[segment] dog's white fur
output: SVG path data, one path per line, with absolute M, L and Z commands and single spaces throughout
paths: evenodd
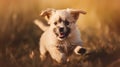
M 80 37 L 81 37 L 80 34 L 80 32 L 76 24 L 76 22 L 78 18 L 80 13 L 85 14 L 85 12 L 80 10 L 72 9 L 65 9 L 61 10 L 49 9 L 50 10 L 46 10 L 41 13 L 41 16 L 47 16 L 48 20 L 48 22 L 50 25 L 50 27 L 47 27 L 45 26 L 37 20 L 35 20 L 35 24 L 39 26 L 44 32 L 41 37 L 40 40 L 40 54 L 41 60 L 44 60 L 46 57 L 46 52 L 50 52 L 49 53 L 53 59 L 59 63 L 66 63 L 68 58 L 68 56 L 72 54 L 72 52 L 74 52 L 79 55 L 80 53 L 77 52 L 83 47 L 81 47 L 82 43 L 82 41 Z M 57 26 L 53 23 L 60 18 L 59 17 L 59 16 L 64 20 L 66 19 L 71 23 L 67 26 L 70 27 L 71 31 L 69 35 L 68 34 L 67 38 L 63 39 L 59 39 L 59 37 L 58 37 L 54 34 L 53 29 Z

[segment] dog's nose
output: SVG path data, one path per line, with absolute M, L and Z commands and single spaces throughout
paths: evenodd
M 63 32 L 64 30 L 64 28 L 62 27 L 58 29 L 60 30 L 58 31 Z

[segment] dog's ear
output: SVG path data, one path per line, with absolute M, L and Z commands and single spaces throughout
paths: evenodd
M 79 16 L 79 14 L 86 14 L 86 12 L 82 10 L 77 9 L 75 10 L 76 9 L 71 9 L 70 12 L 74 19 L 77 20 Z
M 40 16 L 45 17 L 46 17 L 47 21 L 49 19 L 52 14 L 53 11 L 55 11 L 55 9 L 48 8 L 50 9 L 43 10 L 40 14 Z

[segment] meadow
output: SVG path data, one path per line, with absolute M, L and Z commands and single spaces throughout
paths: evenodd
M 120 67 L 120 29 L 119 31 L 120 25 L 120 9 L 119 0 L 83 0 L 64 0 L 66 1 L 60 0 L 0 0 L 0 67 L 59 67 L 54 63 L 52 63 L 50 57 L 46 62 L 42 63 L 40 60 L 39 55 L 39 39 L 43 31 L 42 31 L 32 22 L 37 18 L 38 18 L 44 22 L 45 20 L 41 17 L 39 17 L 40 11 L 45 9 L 47 8 L 62 9 L 69 8 L 80 9 L 85 11 L 88 13 L 85 15 L 80 15 L 79 19 L 77 23 L 81 32 L 81 36 L 83 41 L 84 47 L 88 48 L 90 52 L 86 55 L 80 56 L 71 56 L 72 60 L 72 62 L 68 63 L 70 64 L 58 66 L 61 67 Z

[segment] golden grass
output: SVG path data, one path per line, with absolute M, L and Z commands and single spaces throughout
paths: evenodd
M 84 10 L 88 13 L 85 15 L 80 15 L 80 17 L 77 24 L 78 24 L 81 31 L 81 33 L 84 44 L 85 47 L 90 48 L 90 52 L 88 55 L 82 56 L 71 56 L 75 58 L 71 63 L 66 66 L 62 65 L 63 67 L 111 67 L 119 67 L 120 65 L 120 56 L 119 52 L 120 48 L 120 30 L 119 32 L 120 21 L 119 16 L 120 18 L 120 9 L 119 0 L 99 0 L 101 1 L 93 0 L 83 0 L 85 1 L 79 0 L 74 0 L 76 1 L 70 0 L 64 0 L 66 1 L 60 0 L 9 0 L 0 0 L 0 66 L 3 67 L 51 67 L 52 67 L 56 65 L 52 63 L 48 57 L 48 62 L 42 63 L 40 62 L 39 55 L 39 48 L 38 44 L 39 38 L 42 32 L 33 22 L 34 19 L 39 17 L 40 10 L 48 8 L 62 9 L 63 8 L 75 8 Z

